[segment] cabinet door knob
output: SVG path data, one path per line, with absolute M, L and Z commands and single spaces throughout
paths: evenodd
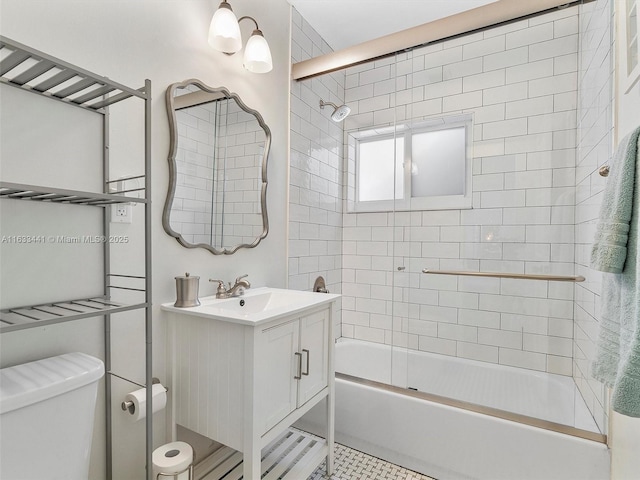
M 301 372 L 302 375 L 307 376 L 309 375 L 310 357 L 310 355 L 309 350 L 305 349 L 302 349 L 302 352 L 306 353 L 306 372 Z
M 294 355 L 297 356 L 298 361 L 297 370 L 297 375 L 294 375 L 294 379 L 299 380 L 301 379 L 302 371 L 302 354 L 299 352 L 295 352 Z

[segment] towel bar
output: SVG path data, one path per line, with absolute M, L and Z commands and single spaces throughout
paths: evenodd
M 421 272 L 426 274 L 447 275 L 473 276 L 480 277 L 506 278 L 511 279 L 522 279 L 537 280 L 554 281 L 577 282 L 584 282 L 586 277 L 580 276 L 545 275 L 529 274 L 503 273 L 497 272 L 483 272 L 461 271 L 430 270 L 425 268 Z

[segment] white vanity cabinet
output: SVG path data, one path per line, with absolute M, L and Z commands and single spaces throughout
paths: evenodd
M 270 449 L 285 449 L 277 443 L 290 436 L 292 445 L 299 445 L 288 428 L 322 399 L 327 398 L 327 435 L 324 441 L 308 437 L 309 446 L 299 453 L 296 466 L 283 468 L 289 472 L 284 478 L 298 480 L 306 478 L 326 457 L 330 470 L 333 464 L 334 378 L 333 355 L 334 347 L 332 321 L 333 303 L 338 295 L 298 292 L 296 296 L 309 295 L 310 302 L 289 312 L 287 308 L 275 310 L 273 315 L 238 315 L 234 318 L 209 314 L 223 302 L 233 306 L 242 299 L 250 309 L 253 298 L 258 299 L 261 292 L 249 292 L 243 297 L 220 301 L 202 300 L 202 307 L 176 308 L 168 304 L 161 308 L 170 312 L 172 351 L 172 394 L 175 422 L 221 443 L 242 454 L 242 464 L 236 467 L 246 480 L 261 479 L 261 470 L 272 468 L 265 464 Z
M 302 407 L 310 400 L 328 386 L 329 370 L 329 328 L 330 320 L 329 309 L 325 308 L 319 311 L 294 320 L 261 329 L 256 338 L 256 356 L 259 360 L 256 371 L 258 407 L 258 427 L 261 433 L 265 433 L 298 408 Z

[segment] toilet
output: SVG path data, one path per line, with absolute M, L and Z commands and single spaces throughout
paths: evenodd
M 9 480 L 87 480 L 89 473 L 89 465 L 98 383 L 104 372 L 104 365 L 101 360 L 82 353 L 70 353 L 6 368 L 0 370 L 0 478 Z

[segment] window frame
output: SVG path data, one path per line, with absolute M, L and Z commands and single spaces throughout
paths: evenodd
M 355 191 L 354 204 L 357 206 L 366 206 L 366 210 L 356 210 L 369 212 L 374 211 L 388 211 L 390 206 L 401 204 L 408 207 L 405 196 L 407 191 L 406 173 L 404 168 L 407 158 L 407 141 L 405 137 L 403 140 L 403 152 L 404 156 L 403 163 L 403 198 L 396 198 L 385 200 L 373 200 L 363 201 L 359 200 L 360 190 L 360 180 L 359 176 L 360 168 L 360 145 L 364 143 L 370 143 L 376 141 L 381 141 L 391 139 L 398 141 L 398 135 L 394 132 L 389 133 L 382 133 L 361 138 L 356 140 L 355 161 Z M 396 165 L 394 165 L 394 198 L 396 192 L 395 188 L 396 182 L 395 174 L 398 170 L 397 165 L 397 159 L 394 154 Z M 394 151 L 398 150 L 394 143 Z
M 354 171 L 347 171 L 347 175 L 353 176 L 353 188 L 347 187 L 347 213 L 370 212 L 415 211 L 460 209 L 472 209 L 472 193 L 473 125 L 471 113 L 453 116 L 432 118 L 409 125 L 399 125 L 395 127 L 375 128 L 347 133 L 348 141 L 348 150 L 353 152 L 353 162 L 347 159 L 349 165 Z M 465 150 L 464 193 L 457 195 L 445 195 L 422 197 L 411 197 L 412 135 L 453 129 L 461 127 L 465 128 Z M 363 201 L 359 201 L 359 190 L 360 144 L 390 138 L 404 142 L 403 175 L 404 194 L 403 199 Z
M 629 93 L 640 79 L 640 50 L 639 46 L 640 38 L 640 0 L 625 0 L 615 7 L 619 33 L 618 40 L 620 40 L 621 50 L 619 70 L 622 82 L 622 90 L 624 94 Z M 632 57 L 632 44 L 634 41 L 636 45 L 636 51 L 634 57 Z M 635 28 L 636 35 L 633 39 L 629 38 Z M 631 10 L 635 10 L 635 17 L 630 16 Z

